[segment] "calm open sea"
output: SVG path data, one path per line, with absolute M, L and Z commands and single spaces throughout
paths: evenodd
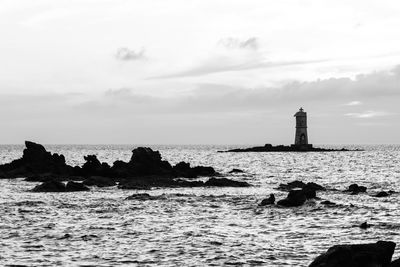
M 153 201 L 124 200 L 129 195 L 143 191 L 108 188 L 94 188 L 89 192 L 57 193 L 33 193 L 28 191 L 37 184 L 19 179 L 0 179 L 0 265 L 53 266 L 57 265 L 74 266 L 217 266 L 226 265 L 271 266 L 306 266 L 318 255 L 331 246 L 340 243 L 374 242 L 380 240 L 400 241 L 400 194 L 396 193 L 386 198 L 375 198 L 370 196 L 382 190 L 393 190 L 400 193 L 400 145 L 383 145 L 379 146 L 344 146 L 348 148 L 360 148 L 366 150 L 354 152 L 304 153 L 219 153 L 215 151 L 235 147 L 229 146 L 150 146 L 161 151 L 162 157 L 173 164 L 185 160 L 193 165 L 210 165 L 229 178 L 246 181 L 255 186 L 248 188 L 202 188 L 156 189 L 146 192 L 160 197 Z M 313 181 L 334 190 L 316 193 L 320 198 L 336 202 L 339 206 L 329 207 L 320 204 L 320 200 L 306 202 L 304 206 L 296 208 L 258 207 L 258 203 L 273 192 L 279 200 L 288 194 L 275 189 L 279 184 L 295 180 Z M 101 161 L 111 163 L 118 159 L 128 161 L 135 145 L 50 145 L 45 147 L 50 151 L 64 154 L 69 164 L 76 165 L 83 164 L 83 155 L 96 154 Z M 22 156 L 23 146 L 3 145 L 0 149 L 0 164 Z M 367 194 L 353 195 L 341 192 L 352 183 L 368 186 Z M 364 231 L 357 226 L 366 220 L 374 225 Z M 227 174 L 233 167 L 245 170 L 244 174 Z M 395 258 L 400 257 L 400 248 L 395 251 Z

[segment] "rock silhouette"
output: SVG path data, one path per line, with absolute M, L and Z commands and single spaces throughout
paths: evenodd
M 235 149 L 233 149 L 225 151 L 217 151 L 220 152 L 323 152 L 344 151 L 351 151 L 349 150 L 344 148 L 337 150 L 339 149 L 331 149 L 317 148 L 310 146 L 298 146 L 294 145 L 290 146 L 280 145 L 274 146 L 270 144 L 265 144 L 264 146 L 260 146 L 248 148 L 240 149 L 241 148 Z
M 65 192 L 66 190 L 64 183 L 57 181 L 51 180 L 38 185 L 31 190 L 34 192 Z
M 244 171 L 240 169 L 234 168 L 230 171 L 228 172 L 231 173 L 244 173 Z
M 89 177 L 83 181 L 83 185 L 84 184 L 88 186 L 93 186 L 104 187 L 115 186 L 116 184 L 115 180 L 112 179 L 112 178 L 100 176 L 91 176 Z
M 52 154 L 45 149 L 42 145 L 34 143 L 29 141 L 25 141 L 26 148 L 24 149 L 22 158 L 15 160 L 8 164 L 0 165 L 0 170 L 2 173 L 3 177 L 12 178 L 24 176 L 31 176 L 39 174 L 48 174 L 65 175 L 69 175 L 73 174 L 73 168 L 65 164 L 65 157 L 56 153 Z
M 303 190 L 291 190 L 286 198 L 278 201 L 277 204 L 286 207 L 295 207 L 303 205 L 307 199 L 307 197 Z
M 374 266 L 386 267 L 390 266 L 392 256 L 396 245 L 394 242 L 386 241 L 379 241 L 375 243 L 348 245 L 337 245 L 329 248 L 327 252 L 317 257 L 308 267 L 376 267 Z
M 271 195 L 267 198 L 262 200 L 260 204 L 258 205 L 260 206 L 264 206 L 271 205 L 275 203 L 275 198 L 274 194 L 269 194 Z
M 380 197 L 386 197 L 390 195 L 388 192 L 382 191 L 378 193 L 374 196 L 377 197 L 379 198 Z
M 363 193 L 366 192 L 367 188 L 364 186 L 360 186 L 357 184 L 351 184 L 347 190 L 345 191 L 349 192 L 354 195 L 359 193 Z
M 26 140 L 22 158 L 0 166 L 0 177 L 6 178 L 27 177 L 29 181 L 39 181 L 46 182 L 33 190 L 56 190 L 52 192 L 63 192 L 61 184 L 56 184 L 55 180 L 59 181 L 72 180 L 84 180 L 84 184 L 79 185 L 71 183 L 70 188 L 76 190 L 80 187 L 83 191 L 86 186 L 96 185 L 100 187 L 107 186 L 112 186 L 119 182 L 119 188 L 130 189 L 147 189 L 153 187 L 180 187 L 203 186 L 250 186 L 245 182 L 235 181 L 225 178 L 220 179 L 212 178 L 205 182 L 199 181 L 188 181 L 176 178 L 180 177 L 187 178 L 195 178 L 203 176 L 208 176 L 210 177 L 218 175 L 214 168 L 205 166 L 199 166 L 191 167 L 189 163 L 181 162 L 173 166 L 167 161 L 163 160 L 159 151 L 154 151 L 150 148 L 144 147 L 138 147 L 133 150 L 130 161 L 126 162 L 118 160 L 114 162 L 112 166 L 105 163 L 100 162 L 95 155 L 90 155 L 84 156 L 85 162 L 82 167 L 76 166 L 73 167 L 67 164 L 63 155 L 53 154 L 48 151 L 41 145 Z
M 66 192 L 84 191 L 90 191 L 90 189 L 82 183 L 74 182 L 75 181 L 70 181 L 66 184 L 65 188 Z
M 65 185 L 63 182 L 52 180 L 41 183 L 32 189 L 33 192 L 68 192 L 85 191 L 89 191 L 90 189 L 81 183 L 70 181 Z
M 326 188 L 318 184 L 313 182 L 305 183 L 301 181 L 297 180 L 284 184 L 280 184 L 278 188 L 278 189 L 285 190 L 290 190 L 298 188 L 304 189 L 305 188 L 308 190 L 321 191 L 325 191 L 326 189 Z

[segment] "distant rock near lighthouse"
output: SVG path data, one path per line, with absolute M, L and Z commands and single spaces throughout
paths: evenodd
M 308 143 L 307 120 L 307 114 L 302 107 L 295 113 L 294 117 L 296 117 L 296 123 L 295 140 L 294 144 L 288 146 L 282 145 L 274 146 L 270 144 L 265 144 L 264 146 L 260 146 L 248 148 L 241 148 L 233 149 L 225 151 L 217 151 L 220 152 L 323 152 L 346 151 L 351 151 L 343 148 L 339 150 L 338 149 L 334 149 L 314 148 L 313 145 Z

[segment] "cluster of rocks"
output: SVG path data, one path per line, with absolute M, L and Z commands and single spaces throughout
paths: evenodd
M 289 191 L 287 197 L 277 202 L 278 206 L 291 207 L 297 207 L 302 205 L 309 199 L 316 199 L 316 191 L 325 191 L 326 189 L 322 186 L 318 184 L 312 182 L 308 183 L 305 183 L 301 181 L 295 181 L 285 184 L 280 184 L 278 189 L 282 190 Z M 268 198 L 261 201 L 260 206 L 263 206 L 275 204 L 275 197 L 272 193 Z
M 321 191 L 326 191 L 327 189 L 321 185 L 313 182 L 305 183 L 301 181 L 296 180 L 285 184 L 280 184 L 277 189 L 280 190 L 289 192 L 286 198 L 285 198 L 276 202 L 278 205 L 286 207 L 297 207 L 302 205 L 309 199 L 317 199 L 316 192 Z M 343 192 L 348 192 L 353 195 L 361 193 L 365 193 L 368 189 L 364 186 L 360 186 L 357 184 L 352 184 Z M 275 195 L 271 193 L 268 198 L 262 200 L 259 206 L 265 206 L 275 204 Z M 386 197 L 396 192 L 392 191 L 382 191 L 370 196 L 377 197 Z M 328 200 L 325 200 L 320 203 L 327 206 L 336 206 L 336 204 Z
M 364 244 L 342 245 L 336 245 L 328 249 L 328 251 L 317 257 L 308 267 L 400 267 L 400 258 L 392 262 L 392 256 L 394 252 L 396 244 L 390 241 L 377 241 L 379 242 Z
M 235 186 L 246 187 L 251 185 L 247 183 L 236 181 L 225 178 L 214 178 L 219 175 L 212 167 L 199 166 L 191 167 L 189 163 L 181 162 L 173 166 L 168 161 L 162 160 L 161 155 L 158 151 L 154 151 L 150 148 L 143 147 L 139 147 L 133 150 L 131 158 L 129 162 L 125 162 L 120 160 L 115 161 L 112 166 L 97 159 L 96 155 L 88 155 L 84 157 L 85 163 L 81 166 L 71 166 L 66 164 L 65 157 L 56 153 L 52 154 L 41 145 L 26 140 L 22 158 L 0 166 L 0 178 L 8 178 L 27 177 L 27 181 L 40 181 L 45 183 L 34 189 L 37 191 L 52 191 L 57 192 L 74 191 L 71 186 L 78 184 L 70 182 L 65 185 L 61 182 L 56 185 L 55 181 L 59 181 L 79 180 L 84 182 L 78 186 L 84 187 L 96 185 L 101 187 L 108 186 L 113 186 L 118 184 L 119 188 L 128 189 L 147 189 L 153 187 L 184 187 L 207 186 Z M 204 176 L 213 177 L 205 182 L 201 181 L 192 181 L 176 178 L 196 178 Z

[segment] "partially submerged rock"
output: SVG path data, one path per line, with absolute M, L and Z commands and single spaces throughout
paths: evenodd
M 304 189 L 305 188 L 308 190 L 320 191 L 324 191 L 327 189 L 324 187 L 314 182 L 311 182 L 305 183 L 301 181 L 297 180 L 284 184 L 280 184 L 278 188 L 278 189 L 285 190 L 292 190 L 298 188 Z
M 218 174 L 212 167 L 199 166 L 193 167 L 190 166 L 190 163 L 182 162 L 180 162 L 174 166 L 173 167 L 174 175 L 177 177 L 191 178 L 195 178 L 199 176 L 214 176 Z
M 291 190 L 286 198 L 278 201 L 277 204 L 286 207 L 297 207 L 303 205 L 307 199 L 307 197 L 303 190 Z
M 52 181 L 47 181 L 42 183 L 38 185 L 31 190 L 34 192 L 68 192 L 85 191 L 89 191 L 90 189 L 81 183 L 70 181 L 65 185 L 64 183 L 59 181 L 51 180 Z
M 263 199 L 259 205 L 259 206 L 263 206 L 272 205 L 275 203 L 275 198 L 274 194 L 270 194 L 270 196 L 268 197 L 269 198 Z
M 52 181 L 47 181 L 34 187 L 32 190 L 34 192 L 65 192 L 66 190 L 65 184 L 62 182 L 51 180 Z
M 390 195 L 388 192 L 382 191 L 378 193 L 374 196 L 379 198 L 382 197 L 386 197 Z
M 116 185 L 116 181 L 111 178 L 107 177 L 99 176 L 91 176 L 84 180 L 83 183 L 84 184 L 88 186 L 92 186 L 105 187 L 114 186 Z
M 251 186 L 250 184 L 246 182 L 236 181 L 230 179 L 224 178 L 211 178 L 203 184 L 206 186 L 214 186 L 233 187 L 247 187 Z
M 157 197 L 153 196 L 149 195 L 151 194 L 143 193 L 138 193 L 127 197 L 126 200 L 142 200 L 140 201 L 153 200 L 158 199 Z
M 371 227 L 371 224 L 366 223 L 368 222 L 363 222 L 362 225 L 361 223 L 359 227 L 362 229 L 367 229 Z
M 317 257 L 308 267 L 387 267 L 390 265 L 392 256 L 396 245 L 394 242 L 386 241 L 379 241 L 375 243 L 348 245 L 337 245 L 329 248 L 327 252 Z
M 346 191 L 349 192 L 354 195 L 359 193 L 363 193 L 366 192 L 367 188 L 364 186 L 360 186 L 357 184 L 351 184 Z
M 240 169 L 234 168 L 230 171 L 228 172 L 231 173 L 244 173 L 244 171 Z
M 289 190 L 288 196 L 284 199 L 277 202 L 278 205 L 289 207 L 294 207 L 303 205 L 307 199 L 313 199 L 317 198 L 316 193 L 318 191 L 322 191 L 327 190 L 322 186 L 313 182 L 305 183 L 301 181 L 296 180 L 285 184 L 280 184 L 278 189 L 285 190 Z
M 82 183 L 80 183 L 72 181 L 67 182 L 67 183 L 65 188 L 66 192 L 85 191 L 90 191 L 90 189 Z

